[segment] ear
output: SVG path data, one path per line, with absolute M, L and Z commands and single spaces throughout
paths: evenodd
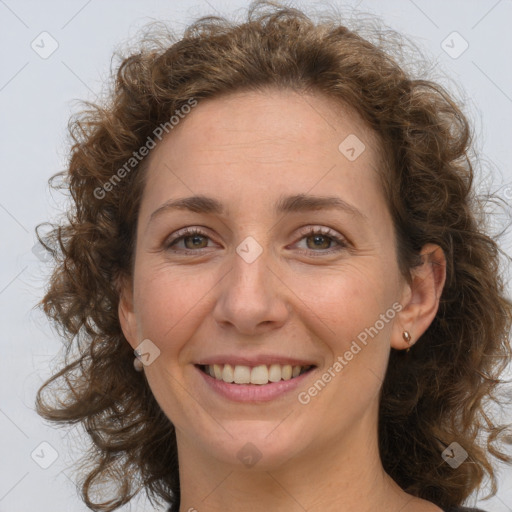
M 117 279 L 117 287 L 119 295 L 118 313 L 119 319 L 124 336 L 134 350 L 138 345 L 137 340 L 137 327 L 134 309 L 133 294 L 133 287 L 132 280 L 126 277 Z
M 438 310 L 440 299 L 446 279 L 446 259 L 443 251 L 437 244 L 426 244 L 421 251 L 422 264 L 412 269 L 412 281 L 404 286 L 401 303 L 403 309 L 398 313 L 393 328 L 391 346 L 396 349 L 406 349 L 411 346 L 421 337 L 431 324 Z M 404 331 L 408 331 L 411 337 L 410 343 L 406 342 L 403 337 Z

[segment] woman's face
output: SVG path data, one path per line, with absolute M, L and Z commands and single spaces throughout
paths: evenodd
M 381 164 L 377 140 L 356 115 L 324 97 L 277 91 L 238 93 L 200 102 L 151 153 L 138 221 L 133 290 L 126 290 L 119 310 L 123 329 L 133 349 L 142 344 L 145 375 L 157 401 L 176 428 L 179 452 L 193 454 L 199 459 L 266 468 L 313 458 L 319 454 L 345 453 L 358 442 L 365 451 L 376 431 L 378 399 L 391 346 L 403 347 L 400 309 L 410 290 L 398 270 L 393 225 L 378 178 Z M 199 232 L 190 236 L 185 229 Z M 207 373 L 211 365 L 214 378 Z

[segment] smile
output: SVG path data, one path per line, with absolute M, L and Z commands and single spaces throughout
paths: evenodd
M 277 364 L 252 366 L 224 364 L 214 364 L 210 365 L 198 365 L 199 369 L 216 380 L 227 383 L 242 384 L 265 385 L 278 382 L 282 380 L 287 381 L 298 377 L 312 368 L 312 365 L 304 366 L 285 364 Z

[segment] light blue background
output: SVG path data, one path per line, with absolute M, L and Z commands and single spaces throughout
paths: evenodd
M 47 268 L 32 251 L 35 242 L 34 227 L 40 222 L 55 219 L 63 204 L 63 196 L 49 193 L 47 179 L 66 166 L 68 144 L 66 128 L 69 116 L 78 109 L 75 99 L 95 99 L 108 75 L 112 51 L 135 38 L 140 27 L 150 20 L 166 20 L 179 30 L 200 15 L 213 14 L 229 15 L 249 3 L 241 1 L 134 1 L 64 0 L 58 1 L 0 0 L 0 44 L 2 59 L 0 70 L 1 145 L 0 158 L 0 218 L 1 234 L 0 269 L 0 310 L 2 328 L 0 366 L 0 512 L 74 512 L 88 510 L 76 494 L 71 465 L 82 453 L 84 438 L 77 427 L 68 434 L 45 423 L 34 411 L 35 392 L 58 362 L 62 345 L 42 314 L 31 309 L 43 294 Z M 500 190 L 512 203 L 512 145 L 510 124 L 512 117 L 512 29 L 512 2 L 508 0 L 465 1 L 401 0 L 342 2 L 331 3 L 346 8 L 351 6 L 380 15 L 389 26 L 411 37 L 438 64 L 433 74 L 463 97 L 470 119 L 474 123 L 480 152 L 486 163 L 484 183 Z M 479 505 L 490 512 L 512 512 L 512 473 L 510 468 L 501 470 L 499 495 Z M 58 49 L 47 59 L 42 59 L 31 47 L 31 42 L 45 30 L 58 42 Z M 440 43 L 456 30 L 470 45 L 456 60 L 445 53 Z M 30 456 L 42 442 L 48 442 L 59 456 L 48 469 L 41 469 Z M 154 510 L 142 498 L 121 510 Z M 512 239 L 509 234 L 502 247 L 510 254 Z M 453 52 L 464 42 L 455 35 Z M 309 2 L 320 10 L 323 2 Z M 499 226 L 510 211 L 496 221 Z M 452 83 L 443 78 L 445 72 Z

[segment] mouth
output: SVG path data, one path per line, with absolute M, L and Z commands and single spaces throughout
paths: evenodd
M 317 368 L 317 365 L 309 364 L 296 365 L 297 361 L 292 364 L 288 364 L 284 360 L 283 363 L 259 364 L 223 364 L 219 362 L 212 364 L 194 364 L 195 368 L 202 377 L 207 389 L 224 398 L 235 402 L 256 403 L 266 402 L 285 396 L 293 396 L 292 392 L 304 383 Z
M 221 364 L 212 364 L 208 365 L 196 365 L 202 372 L 217 380 L 233 384 L 253 384 L 259 386 L 263 386 L 272 382 L 278 382 L 282 380 L 289 380 L 294 379 L 313 369 L 314 365 L 303 366 L 287 364 L 275 364 L 267 365 L 263 364 L 256 366 Z
M 304 366 L 287 364 L 276 364 L 251 366 L 243 365 L 219 364 L 212 364 L 210 365 L 195 365 L 200 371 L 218 381 L 230 384 L 249 385 L 262 386 L 283 381 L 287 381 L 295 379 L 314 369 L 315 365 L 308 365 Z

